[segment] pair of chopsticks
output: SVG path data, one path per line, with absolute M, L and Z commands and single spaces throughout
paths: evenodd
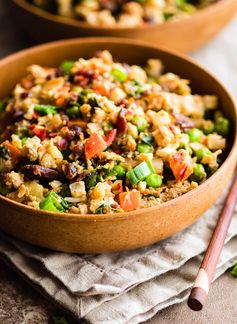
M 188 305 L 192 310 L 197 311 L 201 310 L 208 295 L 209 289 L 215 273 L 216 268 L 227 234 L 235 208 L 236 203 L 237 199 L 237 174 L 234 178 L 229 192 L 223 208 L 214 231 L 210 242 L 199 270 L 188 300 Z

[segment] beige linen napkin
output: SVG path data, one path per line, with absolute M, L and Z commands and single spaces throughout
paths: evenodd
M 55 252 L 30 245 L 9 237 L 1 232 L 0 239 L 0 253 L 1 257 L 27 278 L 33 285 L 72 313 L 77 318 L 83 318 L 92 323 L 122 323 L 137 323 L 146 320 L 154 315 L 160 310 L 173 304 L 183 301 L 187 296 L 196 274 L 201 260 L 201 255 L 206 248 L 220 211 L 226 194 L 224 194 L 211 209 L 193 225 L 184 231 L 162 242 L 149 247 L 130 252 L 96 255 L 79 255 Z M 237 261 L 237 212 L 233 219 L 217 271 L 216 278 Z

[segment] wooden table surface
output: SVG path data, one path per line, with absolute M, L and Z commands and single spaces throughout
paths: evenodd
M 41 324 L 48 323 L 50 319 L 53 315 L 60 315 L 64 313 L 40 295 L 17 274 L 0 261 L 0 323 L 9 324 L 17 323 L 28 324 L 34 323 Z M 228 272 L 213 284 L 208 300 L 203 311 L 198 313 L 194 313 L 187 308 L 186 303 L 172 306 L 162 311 L 153 318 L 146 323 L 148 324 L 167 324 L 171 323 L 180 324 L 187 324 L 191 323 L 198 324 L 216 324 L 237 323 L 237 278 L 233 278 Z M 11 0 L 0 0 L 0 57 L 4 57 L 8 54 L 31 45 L 31 43 L 14 27 L 7 3 Z M 73 319 L 65 315 L 69 324 L 77 323 Z

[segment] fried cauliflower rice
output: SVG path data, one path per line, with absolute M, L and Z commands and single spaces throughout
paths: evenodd
M 93 26 L 116 27 L 134 27 L 145 24 L 161 24 L 169 20 L 174 20 L 184 18 L 190 16 L 198 10 L 204 8 L 213 3 L 217 0 L 136 0 L 132 1 L 128 0 L 27 0 L 38 7 L 61 16 L 71 17 L 87 23 Z
M 53 68 L 33 65 L 28 68 L 28 73 L 16 86 L 11 95 L 0 102 L 1 119 L 0 172 L 0 193 L 13 200 L 35 208 L 55 212 L 66 212 L 82 214 L 97 214 L 127 211 L 158 205 L 179 196 L 195 188 L 209 177 L 219 166 L 223 160 L 223 152 L 226 148 L 226 137 L 229 131 L 229 122 L 223 115 L 218 106 L 218 98 L 213 95 L 204 95 L 192 94 L 188 81 L 172 73 L 165 73 L 161 61 L 157 59 L 149 59 L 145 67 L 115 62 L 108 51 L 98 52 L 96 57 L 63 62 L 59 68 Z

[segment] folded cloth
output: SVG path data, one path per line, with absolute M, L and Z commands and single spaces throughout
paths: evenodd
M 187 298 L 188 292 L 195 278 L 203 253 L 207 246 L 218 216 L 221 210 L 226 194 L 225 192 L 214 206 L 209 210 L 194 224 L 184 231 L 155 245 L 129 252 L 97 255 L 79 255 L 55 252 L 46 249 L 35 247 L 0 233 L 0 256 L 22 274 L 37 288 L 73 314 L 78 319 L 82 318 L 92 323 L 139 323 L 153 316 L 160 310 L 173 304 L 178 303 Z M 237 211 L 232 222 L 216 273 L 216 278 L 237 261 Z

